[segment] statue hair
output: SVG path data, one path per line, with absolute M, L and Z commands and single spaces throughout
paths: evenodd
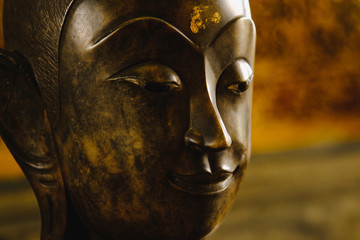
M 50 124 L 54 127 L 59 107 L 59 87 L 58 74 L 59 46 L 62 26 L 69 8 L 73 0 L 4 0 L 4 10 L 3 19 L 4 33 L 5 49 L 19 53 L 26 58 L 33 69 L 35 77 L 45 105 Z

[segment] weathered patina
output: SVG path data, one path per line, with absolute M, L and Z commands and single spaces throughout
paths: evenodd
M 5 0 L 4 11 L 5 48 L 0 55 L 1 78 L 0 83 L 0 124 L 2 137 L 32 185 L 38 199 L 42 218 L 42 239 L 201 239 L 207 235 L 220 223 L 232 204 L 250 156 L 252 82 L 255 45 L 255 30 L 247 0 L 60 0 Z

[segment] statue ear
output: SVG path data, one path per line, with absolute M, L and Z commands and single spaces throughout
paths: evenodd
M 0 50 L 0 130 L 1 136 L 31 184 L 37 198 L 40 207 L 42 222 L 41 240 L 56 239 L 63 239 L 63 235 L 66 227 L 66 201 L 65 190 L 51 128 L 47 116 L 38 86 L 31 67 L 24 57 L 16 53 L 3 50 Z

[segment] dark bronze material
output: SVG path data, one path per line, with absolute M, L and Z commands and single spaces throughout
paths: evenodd
M 76 1 L 64 0 L 4 0 L 4 30 L 6 47 L 0 54 L 1 77 L 0 82 L 0 119 L 1 135 L 31 183 L 38 199 L 42 218 L 42 239 L 202 239 L 218 225 L 231 207 L 250 155 L 250 129 L 253 69 L 255 45 L 255 30 L 247 0 L 80 0 Z

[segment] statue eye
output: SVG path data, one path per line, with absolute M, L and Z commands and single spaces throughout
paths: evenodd
M 145 89 L 146 89 L 153 92 L 158 93 L 162 93 L 174 90 L 176 90 L 180 89 L 180 85 L 176 84 L 178 83 L 168 82 L 161 83 L 157 82 L 147 82 L 145 85 Z
M 244 92 L 248 89 L 250 85 L 250 81 L 243 81 L 245 82 L 234 83 L 229 85 L 227 88 L 236 94 L 240 94 Z
M 221 76 L 223 82 L 224 80 L 225 84 L 225 88 L 238 95 L 240 95 L 248 90 L 252 82 L 253 74 L 252 68 L 251 67 L 246 60 L 243 59 L 239 59 L 228 67 L 223 73 Z
M 145 63 L 136 65 L 119 72 L 109 78 L 108 81 L 119 83 L 120 82 L 129 82 L 139 86 L 151 92 L 158 93 L 168 93 L 168 92 L 180 90 L 182 87 L 181 81 L 178 75 L 170 68 L 164 65 L 156 63 Z

